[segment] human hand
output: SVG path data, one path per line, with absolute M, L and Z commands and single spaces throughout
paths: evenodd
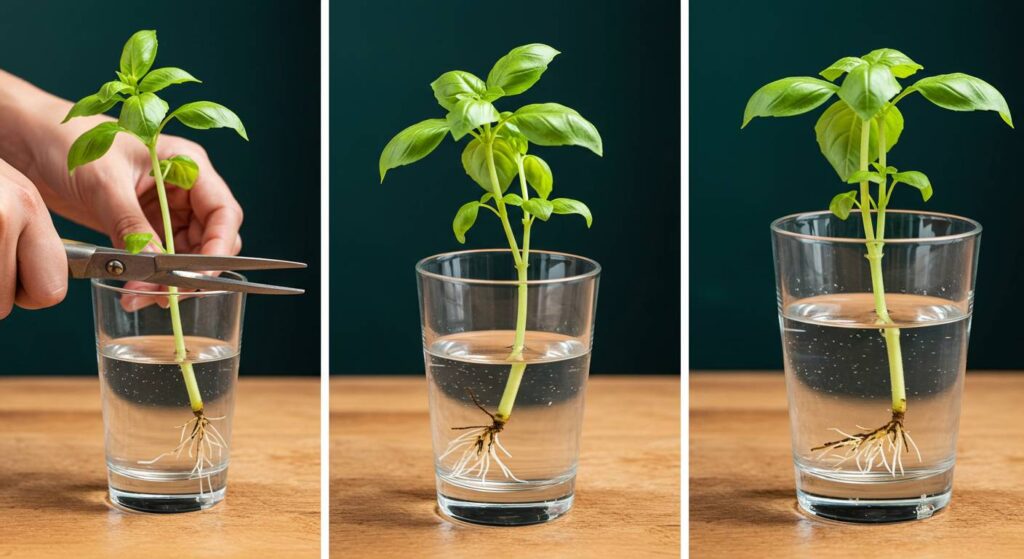
M 121 134 L 104 157 L 76 169 L 72 176 L 67 172 L 66 161 L 68 147 L 82 131 L 104 121 L 104 116 L 73 121 L 55 130 L 46 141 L 36 143 L 31 173 L 43 199 L 53 211 L 71 220 L 107 234 L 116 248 L 124 247 L 124 236 L 133 233 L 153 233 L 154 240 L 148 250 L 159 251 L 166 243 L 168 226 L 172 233 L 175 252 L 215 255 L 234 255 L 240 252 L 242 243 L 239 230 L 243 218 L 242 211 L 227 185 L 213 167 L 205 151 L 198 144 L 179 137 L 162 135 L 157 145 L 158 160 L 182 155 L 190 157 L 199 167 L 198 177 L 191 189 L 169 188 L 165 189 L 171 222 L 164 225 L 154 178 L 150 175 L 153 163 L 149 151 L 132 137 Z M 121 299 L 126 310 L 133 311 L 156 302 L 165 308 L 168 303 L 167 298 L 132 295 Z M 140 282 L 127 282 L 126 289 L 163 292 L 164 287 Z
M 4 160 L 0 160 L 0 320 L 7 317 L 15 304 L 26 309 L 38 309 L 52 306 L 61 302 L 66 295 L 68 280 L 68 270 L 65 250 L 44 204 L 32 182 Z
M 156 238 L 166 239 L 154 178 L 150 175 L 152 164 L 148 151 L 132 138 L 123 135 L 117 138 L 105 157 L 78 168 L 72 176 L 67 173 L 66 160 L 68 147 L 82 129 L 94 126 L 100 119 L 77 119 L 85 123 L 68 129 L 70 133 L 60 135 L 61 140 L 36 149 L 33 170 L 41 197 L 53 211 L 71 220 L 107 234 L 115 247 L 123 247 L 123 237 L 130 233 L 157 233 Z M 157 147 L 158 157 L 162 159 L 185 154 L 199 165 L 199 175 L 192 189 L 168 188 L 166 192 L 171 215 L 171 228 L 176 252 L 228 255 L 238 254 L 242 243 L 239 231 L 243 217 L 242 211 L 227 185 L 214 168 L 203 148 L 194 142 L 175 136 L 162 136 Z

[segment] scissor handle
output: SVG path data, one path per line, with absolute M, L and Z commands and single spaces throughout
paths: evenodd
M 66 239 L 61 239 L 65 249 L 68 263 L 69 273 L 71 277 L 84 277 L 91 259 L 98 248 L 94 245 Z

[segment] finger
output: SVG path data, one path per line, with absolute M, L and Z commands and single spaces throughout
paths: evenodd
M 96 196 L 92 202 L 96 215 L 100 215 L 103 222 L 102 226 L 116 248 L 124 248 L 124 237 L 129 234 L 144 233 L 149 233 L 159 238 L 156 231 L 144 213 L 134 190 L 127 188 L 107 188 L 103 196 Z
M 161 292 L 166 291 L 165 287 L 149 283 L 138 281 L 128 281 L 123 288 L 127 289 L 138 293 L 124 293 L 121 298 L 121 305 L 124 310 L 128 312 L 135 312 L 149 306 L 156 304 L 163 308 L 168 308 L 169 303 L 166 296 L 151 295 L 146 295 L 137 292 Z
M 103 196 L 96 196 L 92 202 L 95 214 L 101 216 L 102 226 L 109 237 L 114 247 L 124 248 L 124 237 L 129 234 L 148 233 L 154 235 L 154 242 L 145 250 L 152 251 L 160 251 L 156 243 L 160 237 L 145 214 L 134 190 L 127 188 L 107 188 Z M 165 298 L 131 293 L 122 294 L 120 305 L 128 312 L 134 312 L 155 303 L 159 304 Z M 160 291 L 160 287 L 142 282 L 128 282 L 124 288 L 137 291 Z
M 20 220 L 18 216 L 4 214 L 4 208 L 0 205 L 0 320 L 9 316 L 13 308 L 17 286 L 17 243 L 21 227 Z
M 68 281 L 68 272 L 66 252 L 49 216 L 44 212 L 38 212 L 29 221 L 19 237 L 17 247 L 17 266 L 18 286 L 15 297 L 15 304 L 26 309 L 37 309 L 51 307 L 63 301 L 67 293 Z
M 202 225 L 202 231 L 199 250 L 202 254 L 231 255 L 238 253 L 234 250 L 244 216 L 242 210 L 227 185 L 211 166 L 207 165 L 201 169 L 198 181 L 189 193 L 193 211 Z

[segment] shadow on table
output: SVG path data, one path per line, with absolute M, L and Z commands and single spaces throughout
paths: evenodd
M 32 477 L 10 478 L 6 481 L 10 484 L 0 489 L 0 498 L 9 509 L 31 509 L 50 508 L 69 513 L 80 512 L 89 513 L 109 512 L 109 508 L 105 501 L 107 488 L 105 480 L 95 483 L 84 483 L 68 480 L 69 476 L 56 472 L 44 473 L 35 473 Z
M 690 513 L 692 519 L 709 522 L 740 522 L 758 525 L 789 526 L 807 518 L 797 512 L 794 492 L 790 489 L 755 489 L 739 487 L 723 491 L 717 491 L 712 494 L 691 490 Z M 736 485 L 736 480 L 725 481 L 709 479 L 701 479 L 698 483 L 710 485 Z
M 332 522 L 393 527 L 398 523 L 409 528 L 426 527 L 433 527 L 446 522 L 436 510 L 436 497 L 434 488 L 431 484 L 420 488 L 401 488 L 402 482 L 395 482 L 393 487 L 370 487 L 365 484 L 359 489 L 351 490 L 351 486 L 358 485 L 352 480 L 333 479 L 331 483 L 331 501 L 339 505 L 332 507 L 331 516 Z

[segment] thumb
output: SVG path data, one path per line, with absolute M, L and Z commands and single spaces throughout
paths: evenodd
M 119 190 L 113 192 L 109 191 L 94 203 L 95 213 L 106 233 L 111 238 L 112 246 L 124 249 L 126 234 L 151 233 L 155 238 L 145 250 L 155 252 L 160 251 L 159 236 L 146 217 L 134 192 L 130 190 Z M 126 311 L 133 312 L 155 303 L 162 307 L 167 307 L 166 297 L 150 296 L 133 293 L 122 294 L 120 303 Z M 129 281 L 124 286 L 128 290 L 162 292 L 165 288 L 157 285 L 136 281 Z
M 94 203 L 94 212 L 105 232 L 109 236 L 114 247 L 123 248 L 125 244 L 124 237 L 129 234 L 142 233 L 153 234 L 156 240 L 159 236 L 145 215 L 133 190 L 110 189 L 102 196 L 98 196 Z M 159 246 L 154 242 L 153 247 Z

